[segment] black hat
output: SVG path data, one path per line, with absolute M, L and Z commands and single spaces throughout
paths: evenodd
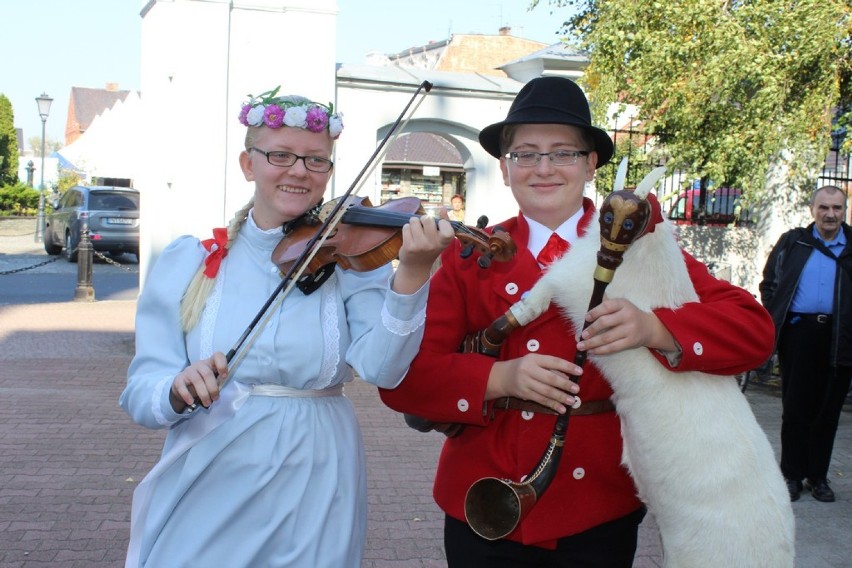
M 591 115 L 588 102 L 580 87 L 572 80 L 561 77 L 539 77 L 528 82 L 520 91 L 514 100 L 505 120 L 486 127 L 479 134 L 480 144 L 488 153 L 497 158 L 501 157 L 500 141 L 503 127 L 512 124 L 563 124 L 576 126 L 584 129 L 592 136 L 598 156 L 597 168 L 601 167 L 611 159 L 614 149 L 613 142 L 607 133 L 591 125 Z

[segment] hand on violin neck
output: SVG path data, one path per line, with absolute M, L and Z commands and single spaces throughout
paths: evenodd
M 454 238 L 454 231 L 449 221 L 445 219 L 441 219 L 436 223 L 433 217 L 425 215 L 421 217 L 413 217 L 402 229 L 403 244 L 399 251 L 399 263 L 393 281 L 392 290 L 400 294 L 413 294 L 423 286 L 430 278 L 433 265 L 442 252 Z

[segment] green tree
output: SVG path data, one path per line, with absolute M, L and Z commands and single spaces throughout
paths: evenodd
M 644 176 L 655 164 L 650 153 L 646 153 L 642 147 L 643 137 L 637 138 L 630 136 L 621 136 L 616 138 L 613 167 L 600 168 L 595 176 L 595 187 L 597 192 L 602 195 L 606 195 L 613 190 L 617 170 L 617 166 L 624 157 L 628 158 L 628 168 L 624 188 L 635 188 Z
M 736 185 L 753 194 L 762 193 L 770 164 L 784 155 L 794 182 L 800 185 L 815 177 L 827 153 L 831 131 L 852 123 L 852 0 L 755 0 L 751 1 L 683 0 L 637 2 L 633 0 L 548 0 L 551 5 L 571 9 L 571 17 L 563 24 L 563 31 L 589 55 L 590 61 L 584 77 L 598 122 L 612 101 L 636 105 L 646 129 L 665 138 L 665 150 L 674 161 L 697 177 L 713 179 L 718 184 Z M 852 137 L 847 136 L 843 148 L 852 149 Z
M 27 186 L 23 183 L 18 183 L 0 188 L 0 216 L 29 215 L 36 215 L 39 198 L 39 192 Z
M 7 185 L 15 185 L 18 181 L 18 176 L 19 154 L 16 131 L 14 124 L 14 115 L 11 103 L 5 95 L 0 94 L 0 186 Z
M 54 188 L 54 191 L 59 194 L 63 194 L 71 187 L 78 185 L 89 185 L 76 172 L 64 170 L 60 170 L 60 173 Z

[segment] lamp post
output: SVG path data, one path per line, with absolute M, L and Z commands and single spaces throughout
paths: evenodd
M 46 93 L 42 93 L 36 100 L 40 117 L 42 121 L 41 154 L 41 170 L 40 175 L 41 179 L 36 232 L 35 233 L 35 241 L 42 240 L 44 236 L 45 224 L 45 216 L 44 212 L 45 200 L 44 192 L 45 190 L 44 181 L 45 147 L 45 130 L 51 104 L 53 99 L 49 97 Z

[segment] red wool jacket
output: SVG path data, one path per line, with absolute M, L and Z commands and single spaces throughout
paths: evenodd
M 439 422 L 456 422 L 468 425 L 459 436 L 445 440 L 436 473 L 433 498 L 447 514 L 464 522 L 464 496 L 472 484 L 485 476 L 519 481 L 533 471 L 549 442 L 556 416 L 508 410 L 495 410 L 484 398 L 488 376 L 495 359 L 484 355 L 457 352 L 465 336 L 487 328 L 537 282 L 542 272 L 526 246 L 530 228 L 521 216 L 500 223 L 519 247 L 515 259 L 505 263 L 493 262 L 487 270 L 479 267 L 474 256 L 462 260 L 458 240 L 442 254 L 442 266 L 432 279 L 428 304 L 425 334 L 420 351 L 402 384 L 393 390 L 379 390 L 383 402 L 393 409 Z M 556 539 L 572 535 L 628 514 L 640 506 L 632 480 L 621 462 L 622 444 L 619 418 L 615 412 L 571 417 L 560 466 L 553 482 L 507 539 L 552 548 Z M 762 364 L 768 338 L 772 337 L 772 319 L 748 292 L 712 277 L 704 265 L 685 253 L 689 274 L 702 303 L 688 303 L 677 310 L 659 309 L 654 312 L 683 348 L 683 356 L 676 370 L 698 370 L 727 376 Z M 501 349 L 500 360 L 514 359 L 533 352 L 554 355 L 573 362 L 576 349 L 576 332 L 553 305 L 540 318 L 511 333 Z M 594 365 L 587 361 L 580 382 L 580 396 L 584 402 L 608 399 L 613 391 Z M 595 210 L 588 199 L 580 228 L 587 226 Z M 662 365 L 671 368 L 664 356 L 654 353 Z

